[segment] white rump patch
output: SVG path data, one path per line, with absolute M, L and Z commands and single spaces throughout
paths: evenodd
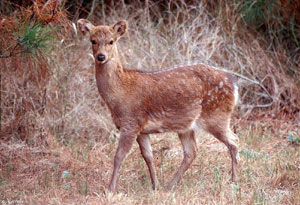
M 235 83 L 234 85 L 234 93 L 235 105 L 237 105 L 239 99 L 238 88 L 238 87 Z

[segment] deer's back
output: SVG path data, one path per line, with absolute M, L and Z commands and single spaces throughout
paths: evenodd
M 131 70 L 125 70 L 126 74 L 125 87 L 127 87 L 126 104 L 126 114 L 133 118 L 137 119 L 143 128 L 143 133 L 153 133 L 171 131 L 181 131 L 189 128 L 197 118 L 206 118 L 217 113 L 230 115 L 233 110 L 235 101 L 234 90 L 234 82 L 232 77 L 228 74 L 222 71 L 201 64 L 199 65 L 189 66 L 166 70 L 161 71 L 147 72 Z

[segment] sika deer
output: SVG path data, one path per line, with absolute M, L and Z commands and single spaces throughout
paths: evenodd
M 121 164 L 131 148 L 135 140 L 137 140 L 143 157 L 148 167 L 154 189 L 158 188 L 158 181 L 156 177 L 149 134 L 174 131 L 178 133 L 184 152 L 184 158 L 179 169 L 167 186 L 170 190 L 179 180 L 192 163 L 196 155 L 196 143 L 194 134 L 195 128 L 200 127 L 214 136 L 228 147 L 232 160 L 232 180 L 236 183 L 238 139 L 230 129 L 230 119 L 238 98 L 237 87 L 233 78 L 227 73 L 203 64 L 151 72 L 126 69 L 121 64 L 117 48 L 117 41 L 127 30 L 127 22 L 123 20 L 118 22 L 112 26 L 96 26 L 84 19 L 80 19 L 77 23 L 79 30 L 84 34 L 89 33 L 89 37 L 92 44 L 92 48 L 95 61 L 95 74 L 99 93 L 107 105 L 111 113 L 113 121 L 120 132 L 119 143 L 114 160 L 114 168 L 109 187 L 110 191 L 115 192 L 117 177 Z

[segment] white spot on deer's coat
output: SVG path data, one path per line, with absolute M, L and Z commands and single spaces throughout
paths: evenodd
M 223 86 L 223 81 L 220 81 L 219 86 L 219 88 L 222 88 Z
M 209 90 L 207 94 L 209 97 L 211 94 L 212 90 Z

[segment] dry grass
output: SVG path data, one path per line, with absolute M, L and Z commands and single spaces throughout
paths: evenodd
M 76 28 L 69 27 L 68 33 L 57 33 L 59 41 L 55 43 L 54 48 L 38 61 L 33 58 L 20 58 L 0 59 L 5 67 L 1 69 L 2 83 L 1 88 L 2 128 L 0 146 L 0 199 L 2 203 L 47 204 L 300 204 L 299 145 L 297 140 L 290 139 L 300 139 L 300 97 L 296 80 L 300 76 L 296 66 L 293 78 L 285 72 L 285 67 L 295 67 L 294 63 L 285 56 L 280 45 L 274 53 L 267 50 L 267 45 L 261 38 L 249 32 L 238 24 L 239 16 L 232 5 L 226 5 L 214 14 L 208 11 L 209 4 L 205 1 L 192 7 L 177 3 L 169 5 L 172 9 L 163 14 L 158 4 L 146 1 L 148 5 L 141 4 L 118 4 L 112 9 L 102 10 L 96 7 L 91 17 L 95 24 L 111 24 L 120 19 L 127 19 L 129 23 L 129 33 L 120 40 L 119 50 L 125 67 L 153 70 L 176 65 L 199 62 L 227 69 L 252 79 L 256 82 L 242 82 L 240 92 L 241 98 L 232 123 L 234 130 L 240 138 L 239 184 L 234 186 L 230 182 L 230 158 L 225 147 L 212 137 L 201 133 L 198 138 L 198 157 L 177 186 L 172 192 L 152 191 L 148 171 L 136 144 L 123 164 L 118 186 L 118 195 L 113 195 L 105 191 L 112 171 L 112 163 L 118 139 L 118 134 L 102 101 L 97 92 L 90 46 L 77 32 Z M 181 143 L 173 133 L 151 136 L 159 182 L 163 185 L 169 180 L 179 165 L 182 158 Z
M 19 200 L 31 204 L 42 204 L 46 202 L 50 204 L 179 204 L 300 204 L 299 184 L 300 176 L 299 146 L 293 145 L 281 136 L 274 137 L 273 131 L 256 122 L 237 129 L 241 144 L 240 151 L 241 160 L 239 164 L 239 185 L 231 185 L 230 158 L 226 148 L 212 137 L 204 134 L 197 138 L 198 144 L 198 155 L 194 163 L 174 190 L 169 192 L 161 191 L 152 191 L 148 171 L 137 146 L 134 147 L 122 166 L 119 182 L 117 195 L 109 194 L 106 190 L 112 170 L 112 160 L 117 143 L 78 143 L 69 148 L 53 143 L 47 148 L 43 147 L 29 148 L 26 144 L 2 143 L 0 149 L 2 163 L 0 192 L 2 200 Z M 161 184 L 165 184 L 176 170 L 182 158 L 182 152 L 179 140 L 171 133 L 152 137 L 152 141 L 158 178 Z M 290 130 L 296 133 L 300 130 Z

